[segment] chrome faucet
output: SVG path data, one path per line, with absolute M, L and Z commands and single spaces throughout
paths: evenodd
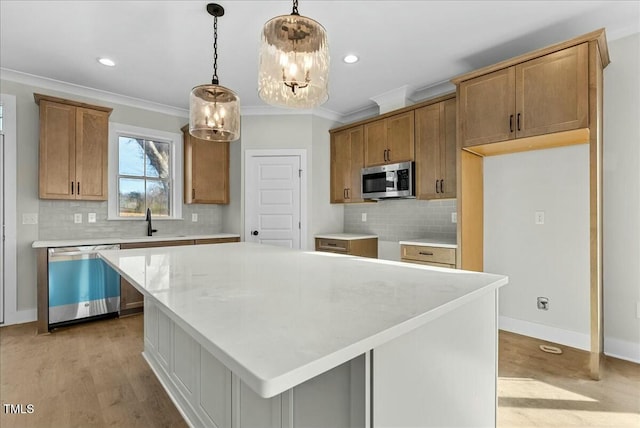
M 152 227 L 152 223 L 151 214 L 150 208 L 147 208 L 146 212 L 147 230 L 147 236 L 152 236 L 153 232 L 157 232 L 157 229 L 153 229 Z

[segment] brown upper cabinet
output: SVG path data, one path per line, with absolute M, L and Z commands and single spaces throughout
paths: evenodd
M 331 134 L 330 160 L 331 176 L 330 174 L 331 188 L 330 203 L 362 202 L 361 189 L 361 170 L 363 166 L 364 149 L 363 148 L 363 126 L 361 125 Z
M 588 43 L 578 45 L 536 58 L 516 65 L 463 81 L 459 84 L 459 109 L 462 140 L 462 147 L 467 147 L 588 127 Z
M 416 198 L 421 199 L 456 198 L 456 99 L 452 98 L 447 100 L 420 108 L 415 110 L 415 120 Z
M 413 110 L 390 116 L 364 124 L 364 166 L 366 167 L 414 160 L 414 111 Z
M 211 142 L 191 136 L 188 131 L 188 125 L 182 128 L 184 139 L 184 204 L 229 204 L 229 142 Z
M 112 109 L 38 94 L 34 94 L 35 102 L 39 105 L 40 111 L 39 185 L 39 198 L 46 199 L 108 200 L 108 120 Z

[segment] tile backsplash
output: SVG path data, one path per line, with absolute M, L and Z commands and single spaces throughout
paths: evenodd
M 107 220 L 108 207 L 106 201 L 74 201 L 40 200 L 39 207 L 39 240 L 117 237 L 139 237 L 146 236 L 147 224 L 145 220 Z M 158 230 L 153 236 L 174 235 L 213 234 L 222 232 L 222 220 L 221 207 L 217 205 L 197 205 L 183 205 L 182 213 L 184 220 L 161 220 L 153 217 L 153 228 Z M 96 213 L 96 223 L 88 223 L 88 213 Z M 82 223 L 74 223 L 74 214 L 82 214 Z M 198 213 L 198 222 L 191 222 L 192 213 Z
M 456 224 L 451 222 L 451 214 L 457 211 L 457 203 L 456 199 L 426 201 L 414 199 L 389 199 L 380 201 L 376 203 L 348 204 L 344 206 L 344 233 L 369 233 L 378 235 L 379 241 L 396 241 L 420 238 L 428 236 L 456 237 Z M 366 213 L 367 218 L 366 223 L 362 221 L 362 213 Z

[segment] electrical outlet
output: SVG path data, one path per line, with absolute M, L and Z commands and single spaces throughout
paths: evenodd
M 361 220 L 362 222 L 366 222 L 367 220 L 367 213 L 362 213 L 361 216 Z
M 87 222 L 90 223 L 96 223 L 96 213 L 88 213 Z
M 82 223 L 82 214 L 80 213 L 75 213 L 74 216 L 74 223 L 78 224 Z
M 549 299 L 545 297 L 538 297 L 537 300 L 537 308 L 540 310 L 548 310 L 549 308 Z
M 457 212 L 452 212 L 451 215 L 451 223 L 457 223 Z
M 535 224 L 539 225 L 543 225 L 545 222 L 545 212 L 543 211 L 536 211 L 535 214 Z
M 22 224 L 37 224 L 38 222 L 38 214 L 36 213 L 26 213 L 22 215 Z
M 192 217 L 192 222 L 197 222 L 198 220 L 198 214 L 196 213 L 192 213 L 191 219 Z

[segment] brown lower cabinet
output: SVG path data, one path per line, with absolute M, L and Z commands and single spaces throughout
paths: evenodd
M 378 257 L 378 238 L 354 239 L 350 240 L 346 239 L 315 238 L 315 244 L 316 251 L 321 251 L 342 254 L 366 257 L 374 258 Z
M 435 247 L 418 245 L 403 245 L 401 247 L 401 261 L 440 267 L 452 268 L 456 268 L 456 249 L 452 248 Z
M 125 279 L 121 276 L 121 291 L 120 316 L 126 316 L 142 312 L 144 305 L 144 296 Z M 189 245 L 216 244 L 230 242 L 238 242 L 239 238 L 216 238 L 189 240 L 167 241 L 127 243 L 120 244 L 120 249 L 130 249 Z

